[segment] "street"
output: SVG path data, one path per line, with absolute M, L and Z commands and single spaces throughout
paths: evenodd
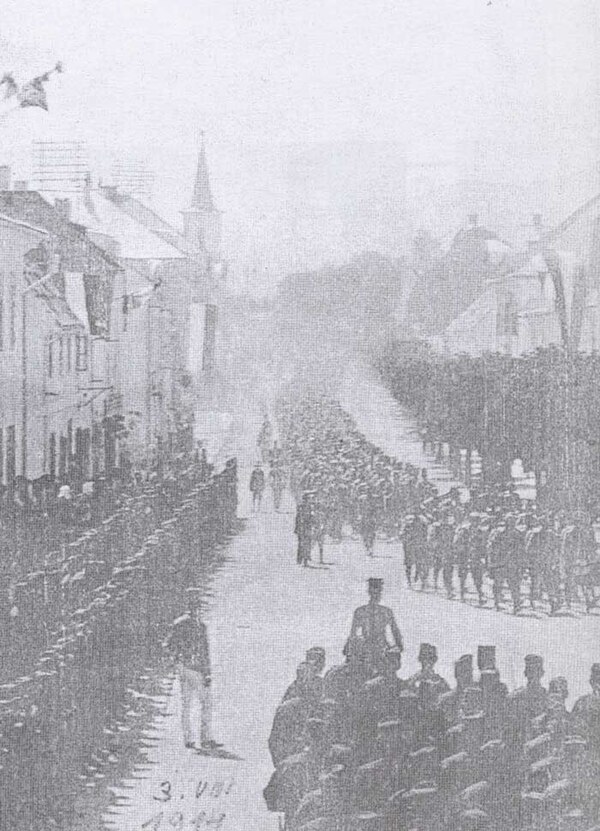
M 400 677 L 416 672 L 418 646 L 423 640 L 436 644 L 439 651 L 438 671 L 452 683 L 454 661 L 463 653 L 476 652 L 478 644 L 496 644 L 501 678 L 512 688 L 521 684 L 524 654 L 535 652 L 546 657 L 546 680 L 561 674 L 571 680 L 570 701 L 588 690 L 589 665 L 598 658 L 600 618 L 514 618 L 435 595 L 407 590 L 401 563 L 401 544 L 377 541 L 374 560 L 367 560 L 360 541 L 346 538 L 341 544 L 326 544 L 325 565 L 302 569 L 296 566 L 293 506 L 288 494 L 280 514 L 274 512 L 269 497 L 255 516 L 249 511 L 247 483 L 255 449 L 247 443 L 240 470 L 241 516 L 248 517 L 243 531 L 230 542 L 225 563 L 211 584 L 206 617 L 213 656 L 214 734 L 238 760 L 206 758 L 184 748 L 180 728 L 179 682 L 169 683 L 170 693 L 165 698 L 165 714 L 153 727 L 158 743 L 149 753 L 149 762 L 117 791 L 124 799 L 105 816 L 105 826 L 123 831 L 170 828 L 277 829 L 277 816 L 267 812 L 261 793 L 273 771 L 267 745 L 273 714 L 307 648 L 318 644 L 326 649 L 328 666 L 342 662 L 341 650 L 349 629 L 353 608 L 365 602 L 367 577 L 378 576 L 385 580 L 383 602 L 393 607 L 407 646 Z M 420 443 L 409 421 L 398 424 L 397 410 L 390 396 L 371 378 L 347 385 L 344 404 L 371 439 L 419 465 Z M 443 481 L 445 472 L 437 470 L 431 476 Z

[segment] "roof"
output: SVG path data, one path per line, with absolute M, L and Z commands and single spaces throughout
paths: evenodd
M 186 242 L 181 232 L 169 223 L 154 210 L 143 202 L 139 198 L 120 191 L 115 187 L 107 186 L 100 186 L 101 194 L 120 208 L 134 220 L 138 222 L 151 232 L 157 235 L 169 244 L 187 254 Z
M 191 210 L 213 211 L 215 207 L 210 186 L 210 182 L 206 157 L 204 137 L 203 137 L 200 151 L 192 200 L 190 207 Z
M 45 232 L 62 236 L 71 243 L 75 243 L 75 249 L 87 258 L 91 256 L 109 266 L 113 269 L 119 269 L 120 265 L 105 251 L 94 243 L 87 235 L 85 228 L 73 221 L 64 217 L 56 208 L 51 199 L 46 197 L 38 191 L 26 191 L 0 190 L 0 213 L 10 219 L 34 230 L 41 231 L 42 226 Z
M 44 235 L 48 235 L 48 231 L 23 221 L 15 219 L 5 214 L 0 213 L 0 220 L 9 224 L 21 227 L 34 232 Z
M 66 193 L 62 194 L 53 193 L 53 197 L 68 199 L 71 203 L 71 221 L 83 226 L 91 232 L 113 238 L 119 245 L 119 257 L 123 259 L 140 260 L 164 260 L 183 259 L 184 255 L 179 250 L 148 230 L 105 196 L 101 191 L 92 190 L 79 194 Z

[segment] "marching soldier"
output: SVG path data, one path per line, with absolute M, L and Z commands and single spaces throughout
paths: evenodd
M 406 523 L 401 536 L 403 545 L 404 555 L 404 561 L 407 580 L 410 586 L 413 584 L 413 568 L 415 571 L 414 578 L 415 580 L 422 569 L 422 564 L 426 557 L 427 538 L 428 530 L 426 521 L 424 517 L 420 515 L 410 515 L 406 517 Z
M 265 488 L 265 475 L 261 464 L 257 462 L 251 474 L 249 486 L 253 499 L 253 510 L 255 511 L 260 510 L 263 495 Z
M 297 559 L 297 563 L 306 567 L 311 558 L 311 553 L 313 541 L 314 511 L 314 507 L 311 493 L 305 491 L 297 508 L 294 531 L 298 540 Z
M 565 595 L 567 606 L 570 610 L 573 599 L 577 599 L 578 590 L 581 588 L 587 611 L 590 611 L 594 604 L 594 593 L 590 578 L 592 566 L 596 559 L 596 543 L 593 529 L 588 516 L 582 512 L 577 512 L 572 524 L 566 526 L 562 535 L 562 552 L 564 565 Z

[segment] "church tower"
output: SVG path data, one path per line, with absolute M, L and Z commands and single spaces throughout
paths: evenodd
M 202 133 L 201 145 L 199 155 L 195 183 L 190 207 L 183 211 L 184 235 L 190 253 L 206 253 L 210 264 L 218 263 L 221 258 L 221 213 L 215 206 L 211 190 L 206 154 L 204 133 Z

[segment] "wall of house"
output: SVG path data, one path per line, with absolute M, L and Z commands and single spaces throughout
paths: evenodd
M 23 475 L 23 367 L 22 304 L 26 285 L 23 274 L 25 254 L 40 243 L 45 237 L 44 233 L 0 218 L 0 387 L 2 391 L 0 398 L 0 483 L 6 485 L 17 476 Z

